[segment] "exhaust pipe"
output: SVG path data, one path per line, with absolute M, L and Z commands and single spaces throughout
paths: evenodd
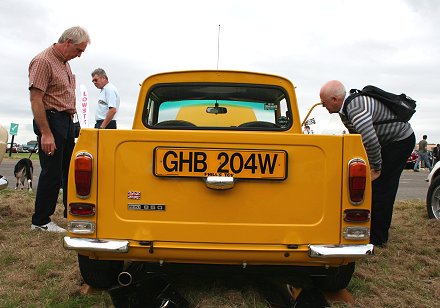
M 122 286 L 129 286 L 132 282 L 133 277 L 132 276 L 129 272 L 120 272 L 118 276 L 118 283 Z

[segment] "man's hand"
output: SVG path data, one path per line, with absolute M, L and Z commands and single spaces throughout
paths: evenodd
M 371 181 L 373 181 L 380 177 L 381 173 L 381 170 L 378 170 L 370 169 L 371 179 Z
M 103 129 L 105 129 L 110 122 L 111 121 L 112 121 L 117 111 L 117 109 L 113 107 L 109 107 L 109 109 L 107 113 L 105 118 L 101 124 L 100 128 Z
M 55 154 L 56 146 L 54 138 L 52 133 L 51 132 L 48 134 L 42 134 L 41 137 L 41 146 L 44 153 L 49 156 L 53 156 Z

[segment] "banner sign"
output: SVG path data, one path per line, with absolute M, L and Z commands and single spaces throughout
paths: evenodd
M 88 94 L 85 85 L 80 85 L 81 99 L 80 105 L 80 109 L 78 112 L 79 121 L 81 122 L 81 127 L 86 128 L 90 127 L 89 126 L 89 109 Z

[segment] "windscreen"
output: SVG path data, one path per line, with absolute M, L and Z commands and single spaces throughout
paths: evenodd
M 247 85 L 186 84 L 156 85 L 147 97 L 144 115 L 144 123 L 150 127 L 166 127 L 170 128 L 177 127 L 199 128 L 246 129 L 287 129 L 291 124 L 286 95 L 280 88 L 263 86 Z

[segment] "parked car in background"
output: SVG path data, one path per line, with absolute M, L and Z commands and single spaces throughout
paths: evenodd
M 29 153 L 29 147 L 26 145 L 19 145 L 17 148 L 17 153 Z
M 440 219 L 440 162 L 437 162 L 429 174 L 427 179 L 425 180 L 429 182 L 429 187 L 428 189 L 426 202 L 427 206 L 427 210 L 429 218 Z
M 12 148 L 10 143 L 7 144 L 7 145 L 6 153 L 17 153 L 18 151 L 18 144 L 14 143 L 12 144 Z
M 29 152 L 32 153 L 38 153 L 38 144 L 37 144 L 33 146 L 30 146 L 29 148 Z
M 30 140 L 27 144 L 30 153 L 38 153 L 38 142 L 35 140 L 31 141 Z
M 413 150 L 410 156 L 411 157 L 408 157 L 406 164 L 405 169 L 413 169 L 416 162 L 418 158 L 418 154 L 417 151 Z

